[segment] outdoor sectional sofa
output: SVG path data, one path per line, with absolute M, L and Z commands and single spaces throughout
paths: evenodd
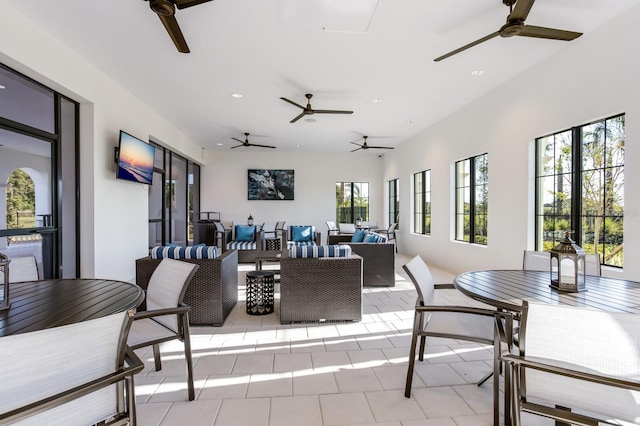
M 303 322 L 348 321 L 360 321 L 362 317 L 362 258 L 355 254 L 351 254 L 346 257 L 290 257 L 290 250 L 285 250 L 281 259 L 280 298 L 280 323 Z M 329 246 L 309 247 L 309 250 L 324 250 Z M 304 250 L 308 247 L 300 247 Z
M 181 261 L 198 264 L 199 268 L 189 284 L 186 291 L 184 302 L 192 308 L 189 314 L 189 324 L 194 325 L 205 325 L 222 326 L 226 318 L 237 302 L 238 298 L 238 252 L 234 250 L 228 250 L 218 257 L 202 259 L 180 258 Z M 151 275 L 161 260 L 160 258 L 154 259 L 150 257 L 136 259 L 136 284 L 146 290 Z
M 366 287 L 388 287 L 395 286 L 395 246 L 393 242 L 388 242 L 385 237 L 383 242 L 375 243 L 355 242 L 351 242 L 352 235 L 331 235 L 329 238 L 329 244 L 345 244 L 350 246 L 355 254 L 360 255 L 363 259 L 363 285 Z

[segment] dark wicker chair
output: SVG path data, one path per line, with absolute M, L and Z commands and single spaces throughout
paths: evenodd
M 303 322 L 340 321 L 360 321 L 362 317 L 362 258 L 356 254 L 348 258 L 296 258 L 282 257 L 281 263 L 280 302 L 280 323 Z
M 331 235 L 329 238 L 329 245 L 340 244 L 346 244 L 350 246 L 353 252 L 363 258 L 363 285 L 366 287 L 388 287 L 395 286 L 395 246 L 392 242 L 380 243 L 355 243 L 351 242 L 352 235 Z
M 222 326 L 226 318 L 237 302 L 238 298 L 238 251 L 231 250 L 214 259 L 180 259 L 186 262 L 194 263 L 200 266 L 190 283 L 186 291 L 184 303 L 192 307 L 189 317 L 189 324 L 194 325 L 205 325 Z M 151 275 L 161 260 L 147 257 L 136 260 L 136 284 L 146 290 Z M 145 310 L 144 301 L 141 308 Z
M 238 254 L 238 263 L 254 263 L 256 259 L 259 255 L 261 250 L 262 243 L 261 242 L 261 236 L 260 227 L 256 225 L 256 231 L 254 235 L 254 239 L 256 244 L 256 249 L 242 250 L 237 250 Z M 226 248 L 229 242 L 233 241 L 233 230 L 226 230 L 223 235 L 222 240 L 222 251 L 225 252 L 229 249 Z

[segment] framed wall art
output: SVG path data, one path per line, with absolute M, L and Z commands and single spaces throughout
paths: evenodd
M 251 169 L 248 169 L 248 200 L 294 200 L 294 170 Z

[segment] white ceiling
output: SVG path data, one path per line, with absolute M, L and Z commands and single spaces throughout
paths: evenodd
M 571 42 L 516 37 L 496 38 L 436 64 L 434 58 L 500 29 L 510 10 L 497 0 L 216 0 L 175 12 L 191 53 L 179 54 L 158 18 L 145 0 L 5 0 L 131 91 L 186 133 L 195 143 L 209 149 L 228 149 L 250 131 L 250 142 L 277 146 L 281 150 L 297 150 L 346 152 L 356 148 L 348 143 L 364 135 L 381 138 L 368 140 L 370 145 L 396 146 L 442 118 L 572 43 L 588 42 L 589 33 L 636 4 L 639 0 L 536 0 L 526 24 L 583 32 L 583 36 Z M 302 111 L 278 98 L 285 97 L 305 106 L 305 93 L 313 93 L 312 108 L 354 110 L 352 115 L 312 115 L 292 124 L 288 122 Z M 474 77 L 471 72 L 482 69 L 485 74 Z M 241 93 L 243 98 L 233 98 L 231 93 Z M 258 152 L 262 148 L 237 148 Z

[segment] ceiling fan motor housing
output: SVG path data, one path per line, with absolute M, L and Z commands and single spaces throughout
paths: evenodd
M 169 0 L 149 0 L 150 4 L 150 8 L 157 14 L 163 16 L 171 16 L 175 15 L 175 7 L 174 3 Z

